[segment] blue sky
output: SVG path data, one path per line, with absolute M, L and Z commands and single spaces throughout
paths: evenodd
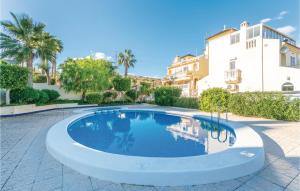
M 46 30 L 61 39 L 64 44 L 64 51 L 58 56 L 58 62 L 62 63 L 67 57 L 83 57 L 96 52 L 102 52 L 109 56 L 115 57 L 116 53 L 122 51 L 126 48 L 132 49 L 138 60 L 135 68 L 129 70 L 130 73 L 142 75 L 163 77 L 166 73 L 166 69 L 176 55 L 194 54 L 203 52 L 205 36 L 221 31 L 224 25 L 237 28 L 242 21 L 246 20 L 252 24 L 256 24 L 263 20 L 269 25 L 289 33 L 299 43 L 300 39 L 299 26 L 299 0 L 228 0 L 224 1 L 218 0 L 203 1 L 197 0 L 1 0 L 1 20 L 10 18 L 9 12 L 20 13 L 27 13 L 37 21 L 44 22 L 47 26 Z M 124 71 L 121 67 L 120 72 Z

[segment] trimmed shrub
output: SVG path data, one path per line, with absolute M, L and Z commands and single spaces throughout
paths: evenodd
M 33 82 L 36 83 L 47 83 L 47 77 L 44 75 L 33 75 Z
M 287 120 L 293 120 L 291 121 L 299 120 L 300 112 L 300 101 L 298 100 L 289 101 L 287 97 L 286 97 L 280 93 L 260 92 L 248 92 L 244 93 L 240 93 L 232 94 L 230 98 L 229 105 L 229 110 L 233 113 L 238 115 L 249 116 L 254 116 L 268 118 L 272 119 Z
M 122 76 L 117 75 L 112 81 L 113 86 L 116 91 L 126 91 L 130 90 L 131 85 L 131 81 L 130 78 L 120 77 Z
M 39 95 L 39 97 L 36 103 L 37 104 L 46 104 L 49 100 L 48 94 L 43 91 L 41 91 L 37 90 L 37 91 Z
M 25 103 L 30 104 L 37 103 L 39 99 L 39 90 L 36 90 L 30 87 L 26 87 L 25 89 L 18 89 L 12 90 L 10 94 L 10 98 L 12 103 L 27 104 Z
M 86 96 L 86 102 L 89 104 L 101 104 L 103 101 L 103 95 L 102 95 L 99 93 L 88 93 Z
M 218 111 L 223 112 L 227 110 L 228 106 L 229 98 L 230 98 L 230 94 L 228 91 L 221 88 L 210 88 L 210 89 L 203 91 L 200 97 L 200 110 L 210 112 L 216 112 Z
M 108 103 L 113 102 L 114 98 L 115 100 L 117 96 L 117 92 L 113 91 L 107 91 L 103 93 L 103 101 L 104 103 Z
M 182 97 L 180 98 L 179 98 L 175 101 L 174 106 L 177 107 L 190 108 L 194 109 L 198 109 L 199 107 L 199 98 L 189 97 Z
M 298 99 L 296 99 L 288 103 L 286 108 L 284 112 L 284 116 L 285 120 L 294 121 L 299 121 L 300 119 L 300 100 Z
M 14 89 L 21 89 L 26 88 L 28 82 L 28 78 L 29 70 L 26 68 L 15 65 L 4 63 L 6 62 L 1 61 L 0 64 L 0 88 L 11 90 Z
M 55 85 L 56 83 L 56 79 L 52 78 L 51 77 L 50 83 L 51 85 Z
M 154 92 L 155 102 L 156 104 L 164 106 L 173 106 L 177 98 L 178 99 L 180 97 L 181 93 L 181 89 L 173 87 L 158 87 L 160 88 L 156 88 Z
M 125 95 L 129 98 L 131 102 L 133 102 L 137 99 L 138 95 L 138 92 L 132 89 L 127 91 L 126 91 Z
M 53 90 L 45 89 L 41 90 L 46 93 L 48 95 L 49 99 L 49 101 L 53 101 L 57 99 L 60 95 L 57 91 Z

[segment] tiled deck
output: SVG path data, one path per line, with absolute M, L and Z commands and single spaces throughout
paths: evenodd
M 265 166 L 261 171 L 256 174 L 236 179 L 213 184 L 200 185 L 181 187 L 154 187 L 119 184 L 98 180 L 94 178 L 82 175 L 66 167 L 58 162 L 49 155 L 45 147 L 45 139 L 48 129 L 58 121 L 63 119 L 73 114 L 71 110 L 57 110 L 21 116 L 1 119 L 1 180 L 0 189 L 4 191 L 88 191 L 142 191 L 146 190 L 163 191 L 180 190 L 195 191 L 229 191 L 234 190 L 238 191 L 251 190 L 276 191 L 284 190 L 291 191 L 295 191 L 300 190 L 300 167 L 299 163 L 300 157 L 300 123 L 248 118 L 243 117 L 229 116 L 229 120 L 245 123 L 254 129 L 262 138 L 265 144 L 266 158 Z M 174 108 L 167 108 L 171 110 Z

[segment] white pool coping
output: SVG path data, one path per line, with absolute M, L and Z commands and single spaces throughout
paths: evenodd
M 67 129 L 70 123 L 77 119 L 95 113 L 93 112 L 85 112 L 70 117 L 57 123 L 49 130 L 46 140 L 47 151 L 55 158 L 63 164 L 83 174 L 104 180 L 121 183 L 144 185 L 166 186 L 195 185 L 222 181 L 236 178 L 250 174 L 259 170 L 263 167 L 265 154 L 262 139 L 254 130 L 247 126 L 238 123 L 221 121 L 220 123 L 231 127 L 235 132 L 236 138 L 235 144 L 231 147 L 224 151 L 207 155 L 184 157 L 165 158 L 161 157 L 145 157 L 121 155 L 99 151 L 85 146 L 73 140 L 68 134 Z M 162 111 L 168 113 L 182 115 L 179 111 L 166 112 L 166 110 L 141 108 L 131 110 L 141 110 Z M 185 116 L 193 117 L 193 114 L 185 113 Z M 210 117 L 201 115 L 204 118 L 210 119 Z

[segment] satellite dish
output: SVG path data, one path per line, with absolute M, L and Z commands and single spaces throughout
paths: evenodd
M 280 53 L 285 54 L 288 52 L 288 48 L 285 46 L 280 49 Z

